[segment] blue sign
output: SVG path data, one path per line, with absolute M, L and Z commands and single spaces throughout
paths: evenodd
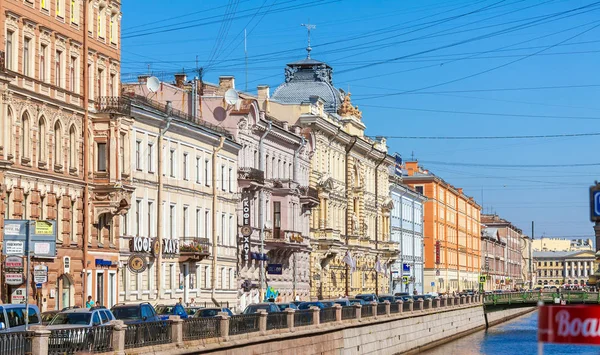
M 592 213 L 592 217 L 600 217 L 600 191 L 594 191 L 593 194 L 593 200 Z
M 41 289 L 42 288 L 42 284 L 40 283 L 36 283 L 36 289 Z
M 435 286 L 435 282 L 431 282 L 431 287 L 434 287 Z
M 3 253 L 6 255 L 26 255 L 27 248 L 33 257 L 44 258 L 56 258 L 56 220 L 50 220 L 38 221 L 6 219 L 4 222 L 4 242 Z M 28 248 L 24 245 L 27 237 L 27 231 L 29 234 L 29 244 Z M 18 253 L 20 250 L 23 254 Z
M 255 253 L 251 253 L 251 258 L 255 260 L 264 261 L 268 261 L 269 259 L 268 255 L 267 254 Z
M 108 260 L 99 259 L 95 259 L 95 264 L 98 268 L 98 266 L 103 267 L 110 267 L 112 265 L 112 261 Z
M 268 264 L 267 269 L 267 273 L 270 274 L 277 275 L 281 275 L 282 273 L 282 264 Z
M 410 265 L 408 264 L 403 264 L 403 274 L 410 274 Z

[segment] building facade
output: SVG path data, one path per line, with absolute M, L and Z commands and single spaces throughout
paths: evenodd
M 424 224 L 425 264 L 424 279 L 425 287 L 424 292 L 449 292 L 478 288 L 478 276 L 481 270 L 481 224 L 480 217 L 481 207 L 470 197 L 464 194 L 461 188 L 457 188 L 449 184 L 441 178 L 424 169 L 415 162 L 405 162 L 407 176 L 403 177 L 403 182 L 427 197 L 424 210 Z
M 28 295 L 29 301 L 38 304 L 42 310 L 55 309 L 77 305 L 82 306 L 88 294 L 103 305 L 112 306 L 117 300 L 119 216 L 130 207 L 131 178 L 127 159 L 131 120 L 110 117 L 95 110 L 96 97 L 111 95 L 119 91 L 120 51 L 120 1 L 74 1 L 49 1 L 1 2 L 0 9 L 3 29 L 0 35 L 4 46 L 0 76 L 0 125 L 2 129 L 0 136 L 0 183 L 2 187 L 3 208 L 2 219 L 56 220 L 57 257 L 46 259 L 34 259 L 30 268 L 40 265 L 48 265 L 48 281 L 36 292 Z M 1 292 L 3 302 L 12 303 L 15 292 L 24 292 L 25 284 L 12 286 L 3 285 Z M 124 161 L 119 158 L 118 152 L 122 152 Z
M 267 296 L 267 288 L 270 295 L 287 303 L 296 299 L 310 300 L 309 264 L 310 247 L 309 222 L 311 209 L 318 204 L 317 196 L 309 194 L 309 175 L 311 147 L 303 136 L 300 127 L 291 125 L 284 121 L 280 121 L 260 110 L 257 98 L 241 93 L 237 105 L 228 105 L 224 100 L 224 92 L 235 88 L 234 77 L 221 77 L 219 85 L 203 84 L 202 119 L 213 124 L 219 124 L 229 128 L 242 148 L 238 157 L 238 169 L 237 174 L 241 199 L 238 205 L 238 230 L 236 234 L 238 242 L 238 288 L 240 309 L 244 309 L 247 304 L 262 302 Z
M 579 251 L 594 250 L 594 245 L 592 239 L 575 239 L 557 238 L 553 238 L 541 237 L 541 238 L 533 240 L 532 246 L 534 251 Z
M 390 194 L 394 206 L 391 215 L 391 240 L 399 245 L 400 253 L 397 259 L 391 266 L 391 282 L 390 287 L 391 293 L 407 292 L 411 294 L 416 290 L 418 294 L 423 294 L 424 284 L 423 285 L 424 269 L 423 205 L 426 200 L 426 197 L 402 183 L 402 177 L 395 174 L 396 170 L 393 166 L 390 170 Z
M 532 289 L 537 283 L 536 280 L 537 276 L 536 267 L 535 263 L 533 263 L 533 254 L 532 241 L 530 237 L 525 234 L 522 239 L 522 245 L 521 249 L 522 253 L 522 277 L 525 281 L 524 284 L 524 288 Z
M 398 245 L 390 240 L 390 218 L 392 203 L 389 194 L 388 168 L 393 162 L 393 158 L 387 155 L 387 147 L 384 139 L 372 140 L 364 135 L 365 128 L 360 111 L 351 105 L 350 96 L 332 85 L 332 68 L 322 62 L 309 58 L 286 65 L 286 82 L 280 85 L 270 98 L 267 87 L 259 87 L 258 100 L 266 114 L 293 125 L 299 126 L 313 153 L 310 166 L 309 187 L 319 199 L 319 207 L 312 210 L 310 221 L 310 237 L 311 249 L 310 264 L 311 296 L 320 299 L 337 297 L 344 294 L 375 293 L 386 291 L 389 287 L 389 274 L 387 270 L 398 254 Z
M 235 308 L 237 301 L 237 206 L 239 198 L 237 192 L 237 156 L 240 148 L 228 131 L 209 124 L 186 112 L 173 108 L 171 102 L 187 94 L 187 89 L 175 84 L 161 82 L 161 89 L 149 96 L 143 76 L 138 84 L 124 85 L 123 95 L 117 108 L 133 120 L 131 145 L 134 194 L 131 209 L 123 218 L 122 236 L 120 245 L 122 272 L 119 280 L 121 287 L 118 299 L 123 302 L 155 301 L 168 304 L 175 303 L 180 297 L 186 303 L 192 300 L 203 303 L 228 302 L 231 308 Z M 131 256 L 140 256 L 147 265 L 139 270 L 131 268 Z M 154 244 L 159 242 L 161 253 Z M 112 108 L 109 102 L 106 109 Z
M 533 251 L 533 260 L 537 268 L 537 286 L 542 286 L 546 285 L 559 287 L 563 285 L 572 285 L 585 286 L 594 272 L 595 257 L 593 251 Z
M 507 288 L 525 287 L 525 279 L 523 277 L 523 254 L 522 252 L 524 236 L 522 230 L 513 225 L 511 222 L 496 215 L 482 214 L 481 221 L 487 227 L 496 229 L 501 239 L 506 243 L 505 261 L 505 270 L 506 276 L 504 284 Z
M 505 240 L 501 237 L 497 228 L 486 227 L 482 229 L 481 245 L 482 263 L 482 274 L 486 274 L 486 282 L 482 288 L 487 291 L 504 289 L 508 287 L 508 273 L 506 268 L 507 244 Z

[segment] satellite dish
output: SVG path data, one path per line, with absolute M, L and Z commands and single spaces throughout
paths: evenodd
M 152 76 L 147 79 L 146 84 L 147 89 L 151 92 L 154 93 L 158 91 L 160 84 L 160 82 L 158 78 L 154 76 Z
M 239 96 L 236 90 L 234 89 L 228 89 L 225 93 L 225 94 L 224 98 L 226 103 L 229 105 L 233 105 L 237 104 L 239 100 Z

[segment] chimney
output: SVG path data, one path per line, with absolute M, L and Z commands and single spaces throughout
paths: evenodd
M 258 100 L 266 100 L 270 98 L 270 89 L 268 85 L 258 85 L 257 88 L 258 96 Z
M 182 88 L 184 85 L 186 81 L 186 74 L 184 73 L 178 73 L 174 75 L 175 77 L 175 84 L 178 88 Z
M 235 87 L 234 76 L 220 76 L 219 79 L 219 88 L 224 92 L 230 89 L 235 89 Z
M 458 193 L 462 195 L 463 193 L 463 189 L 462 188 L 458 188 L 457 191 L 460 192 Z
M 288 129 L 289 124 L 288 123 L 287 121 L 283 121 L 282 123 L 283 129 L 287 131 Z
M 147 80 L 150 76 L 151 75 L 145 74 L 141 75 L 139 75 L 138 78 L 138 83 L 142 84 L 146 84 Z

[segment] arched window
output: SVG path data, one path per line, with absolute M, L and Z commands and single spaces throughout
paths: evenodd
M 77 155 L 76 138 L 76 134 L 75 127 L 72 125 L 69 131 L 69 169 L 76 169 L 77 165 L 76 159 Z
M 62 129 L 59 121 L 57 121 L 54 126 L 54 149 L 53 153 L 54 161 L 54 165 L 62 166 L 63 161 L 62 148 Z
M 30 122 L 28 113 L 25 112 L 22 117 L 21 128 L 21 158 L 30 158 Z
M 41 117 L 38 122 L 38 137 L 37 156 L 38 162 L 43 163 L 47 162 L 46 161 L 46 151 L 47 147 L 46 136 L 46 125 L 44 117 Z
M 9 129 L 7 133 L 8 135 L 8 146 L 6 149 L 7 155 L 7 159 L 12 159 L 12 158 L 14 154 L 14 144 L 15 144 L 13 136 L 14 135 L 13 120 L 12 110 L 9 107 L 7 110 L 7 115 L 8 125 Z

